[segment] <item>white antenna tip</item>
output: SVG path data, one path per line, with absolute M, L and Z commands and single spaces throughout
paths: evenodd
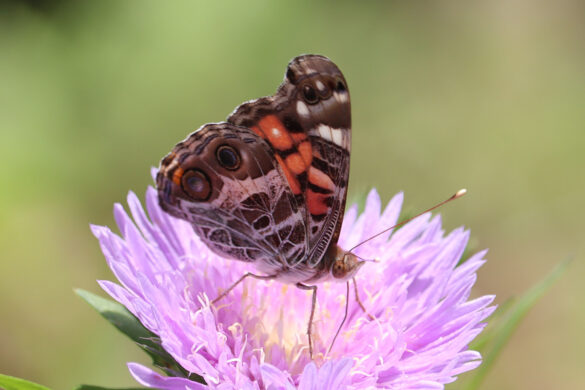
M 460 189 L 454 196 L 455 199 L 460 197 L 466 194 L 467 192 L 468 191 L 464 188 L 465 189 Z

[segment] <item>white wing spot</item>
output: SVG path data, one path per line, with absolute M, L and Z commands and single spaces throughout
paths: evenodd
M 343 143 L 343 137 L 342 130 L 340 129 L 331 129 L 332 134 L 333 138 L 333 142 L 339 146 L 344 146 Z
M 301 101 L 299 101 L 301 100 L 297 101 L 297 106 L 296 106 L 298 114 L 303 117 L 308 117 L 309 115 L 309 110 L 307 106 Z
M 330 130 L 330 127 L 322 124 L 318 126 L 317 131 L 318 135 L 322 138 L 326 139 L 328 141 L 332 142 L 332 138 Z
M 348 101 L 348 96 L 346 92 L 341 93 L 335 92 L 334 95 L 335 100 L 339 102 L 344 103 Z
M 321 91 L 325 90 L 325 85 L 319 80 L 317 80 L 316 83 L 317 88 Z
M 344 129 L 336 129 L 322 124 L 316 129 L 316 133 L 322 138 L 346 149 L 347 147 L 344 142 L 344 135 L 343 133 Z

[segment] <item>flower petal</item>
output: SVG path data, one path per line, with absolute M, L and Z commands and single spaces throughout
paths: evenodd
M 186 378 L 172 377 L 163 376 L 137 363 L 128 363 L 129 370 L 135 379 L 141 384 L 145 386 L 157 388 L 163 390 L 205 390 L 210 388 L 206 386 L 190 380 Z
M 348 316 L 336 343 L 328 354 L 329 345 L 344 316 L 347 296 L 344 284 L 324 283 L 319 285 L 318 303 L 313 324 L 314 348 L 319 366 L 308 357 L 306 331 L 310 302 L 310 293 L 272 281 L 246 280 L 218 302 L 209 303 L 251 268 L 243 263 L 221 258 L 209 250 L 194 233 L 190 225 L 163 212 L 158 205 L 156 190 L 149 188 L 146 193 L 146 212 L 133 192 L 127 196 L 131 219 L 121 205 L 115 205 L 114 214 L 122 236 L 117 235 L 105 227 L 91 226 L 109 265 L 121 284 L 99 280 L 100 286 L 110 295 L 129 309 L 147 328 L 158 336 L 163 347 L 186 371 L 201 374 L 208 384 L 205 388 L 224 389 L 359 389 L 363 388 L 438 389 L 455 380 L 457 375 L 474 368 L 481 363 L 481 355 L 468 349 L 468 345 L 484 328 L 484 321 L 493 311 L 493 295 L 470 299 L 471 289 L 477 277 L 475 272 L 485 261 L 485 250 L 459 264 L 470 233 L 460 227 L 445 237 L 439 216 L 421 215 L 393 232 L 389 231 L 371 240 L 363 241 L 396 223 L 403 200 L 401 192 L 393 198 L 381 214 L 380 196 L 374 190 L 369 193 L 363 214 L 357 218 L 357 207 L 349 207 L 338 244 L 345 249 L 364 241 L 355 251 L 362 256 L 380 261 L 367 263 L 357 275 L 357 289 L 363 309 L 352 294 L 348 303 Z M 166 377 L 136 363 L 129 363 L 130 372 L 143 385 L 165 389 L 203 389 L 203 385 L 181 377 Z

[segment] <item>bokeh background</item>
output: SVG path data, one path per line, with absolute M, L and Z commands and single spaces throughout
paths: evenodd
M 100 293 L 95 279 L 112 279 L 88 223 L 113 226 L 112 204 L 124 201 L 129 189 L 141 195 L 152 182 L 149 169 L 177 142 L 203 123 L 222 120 L 242 101 L 273 93 L 282 78 L 287 62 L 296 55 L 310 52 L 328 55 L 343 69 L 351 90 L 354 122 L 350 199 L 359 199 L 372 187 L 377 187 L 385 201 L 398 191 L 405 191 L 407 213 L 432 205 L 464 186 L 470 194 L 441 210 L 448 229 L 464 224 L 472 230 L 472 248 L 490 248 L 488 263 L 480 272 L 475 295 L 497 293 L 497 303 L 519 294 L 544 277 L 560 260 L 575 257 L 568 271 L 523 322 L 485 382 L 484 389 L 585 389 L 585 329 L 583 244 L 585 237 L 585 3 L 579 0 L 533 1 L 528 0 L 391 2 L 205 1 L 28 1 L 0 2 L 0 371 L 64 390 L 83 382 L 115 387 L 135 384 L 125 369 L 126 361 L 147 362 L 142 353 L 72 292 L 76 286 Z

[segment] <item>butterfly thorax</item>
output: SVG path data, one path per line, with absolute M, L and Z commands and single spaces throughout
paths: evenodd
M 355 254 L 345 251 L 336 244 L 335 249 L 336 249 L 334 257 L 331 258 L 331 262 L 329 270 L 333 279 L 337 281 L 346 281 L 354 277 L 357 272 L 365 262 L 359 260 Z

